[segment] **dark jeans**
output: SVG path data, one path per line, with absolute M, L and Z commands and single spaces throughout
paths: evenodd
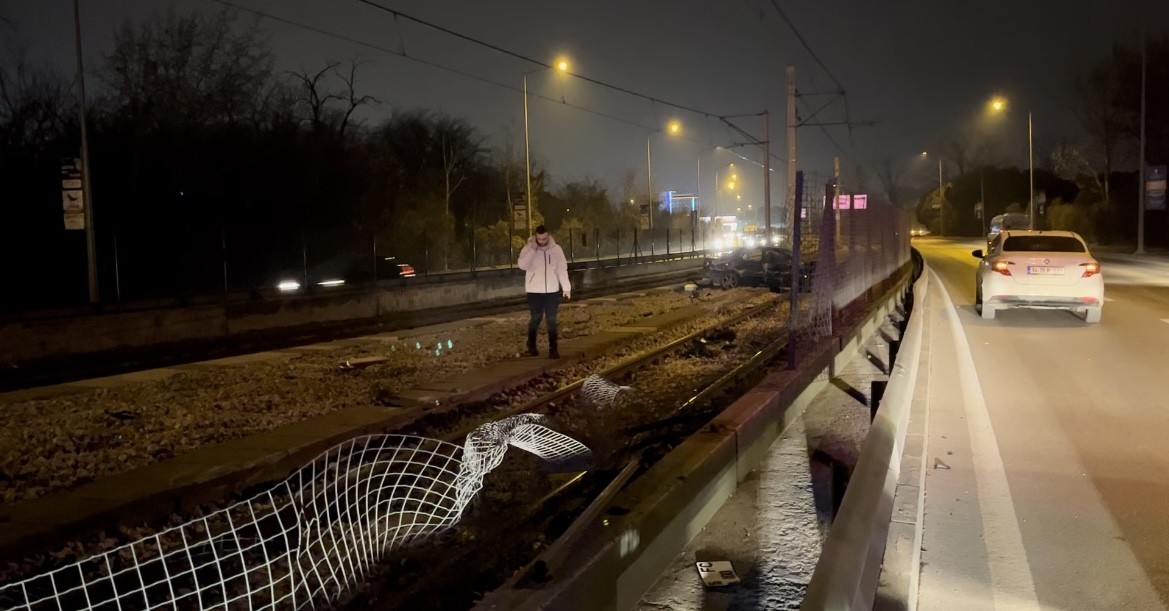
M 530 312 L 530 319 L 528 327 L 529 338 L 535 335 L 543 318 L 547 317 L 547 329 L 550 337 L 556 336 L 558 331 L 557 320 L 557 312 L 561 297 L 561 293 L 526 293 Z

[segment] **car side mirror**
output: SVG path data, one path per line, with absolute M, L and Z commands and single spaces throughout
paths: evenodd
M 972 256 L 979 259 L 983 258 L 984 254 L 982 249 L 976 249 L 971 252 Z

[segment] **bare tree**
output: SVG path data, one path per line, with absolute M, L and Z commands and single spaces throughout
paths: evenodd
M 0 64 L 0 144 L 9 150 L 29 154 L 46 151 L 50 141 L 59 136 L 65 127 L 69 113 L 67 89 L 63 79 L 49 70 L 35 70 L 29 67 L 23 52 L 14 52 Z
M 308 120 L 314 131 L 320 131 L 324 124 L 329 101 L 341 99 L 339 95 L 324 91 L 324 85 L 322 81 L 340 64 L 334 60 L 328 60 L 322 68 L 314 73 L 303 67 L 299 72 L 287 71 L 299 84 L 300 96 L 297 100 L 297 105 L 308 110 Z
M 952 133 L 941 146 L 941 154 L 955 166 L 959 175 L 964 175 L 973 161 L 975 148 L 971 134 L 968 130 L 959 130 Z
M 314 72 L 302 67 L 299 72 L 287 72 L 296 82 L 301 95 L 297 100 L 297 105 L 307 110 L 308 120 L 315 132 L 320 132 L 327 127 L 343 139 L 350 124 L 355 111 L 362 106 L 380 103 L 373 95 L 357 95 L 357 70 L 361 62 L 355 58 L 350 61 L 348 73 L 339 71 L 341 63 L 335 60 L 327 60 L 322 68 Z M 340 80 L 344 86 L 341 91 L 334 91 L 326 84 L 330 76 Z
M 262 37 L 256 20 L 249 25 L 238 24 L 234 11 L 226 9 L 210 14 L 196 13 L 180 16 L 172 13 L 135 24 L 128 19 L 115 34 L 113 50 L 106 56 L 101 77 L 112 93 L 110 102 L 118 109 L 144 124 L 181 123 L 200 125 L 231 123 L 251 117 L 270 85 L 273 59 L 267 41 Z
M 338 131 L 339 135 L 343 138 L 353 113 L 361 106 L 379 104 L 379 100 L 371 95 L 364 95 L 358 96 L 356 92 L 357 69 L 360 63 L 357 58 L 353 58 L 350 63 L 348 75 L 337 74 L 346 86 L 344 97 L 339 98 L 346 104 Z
M 1089 140 L 1089 155 L 1084 155 L 1073 149 L 1076 154 L 1075 164 L 1091 172 L 1100 186 L 1103 209 L 1111 208 L 1109 180 L 1125 138 L 1126 112 L 1119 102 L 1122 91 L 1118 71 L 1113 69 L 1112 62 L 1117 61 L 1119 50 L 1114 50 L 1112 59 L 1075 76 L 1073 86 L 1077 99 L 1073 109 Z M 1056 151 L 1064 157 L 1069 157 L 1068 151 Z M 1094 159 L 1097 163 L 1091 163 L 1089 159 Z
M 877 168 L 876 176 L 890 204 L 899 208 L 903 206 L 907 191 L 906 178 L 906 166 L 891 157 L 885 157 Z
M 441 164 L 444 183 L 444 198 L 446 214 L 451 215 L 451 199 L 455 191 L 467 178 L 467 171 L 474 167 L 476 160 L 484 151 L 482 145 L 473 135 L 473 128 L 463 121 L 442 116 L 436 123 L 434 134 L 438 141 L 441 154 Z

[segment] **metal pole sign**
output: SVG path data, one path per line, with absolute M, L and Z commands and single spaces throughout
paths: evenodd
M 523 192 L 518 194 L 512 194 L 511 200 L 513 215 L 513 229 L 519 231 L 526 233 L 529 227 L 528 209 Z
M 1159 165 L 1157 166 L 1149 166 L 1147 170 L 1145 189 L 1146 187 L 1146 210 L 1166 210 L 1167 165 Z
M 650 230 L 652 227 L 651 210 L 651 206 L 647 204 L 639 204 L 639 230 Z
M 61 168 L 62 190 L 62 200 L 65 230 L 85 230 L 85 201 L 83 185 L 82 162 L 79 158 L 63 158 Z

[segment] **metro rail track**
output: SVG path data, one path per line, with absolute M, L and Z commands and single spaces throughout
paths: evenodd
M 487 316 L 514 311 L 525 306 L 524 296 L 520 294 L 515 297 L 483 302 L 465 303 L 421 310 L 389 313 L 379 318 L 336 321 L 277 330 L 252 332 L 227 338 L 191 341 L 81 355 L 65 355 L 45 358 L 34 362 L 12 363 L 0 368 L 0 392 L 4 392 L 99 377 L 264 351 L 284 349 L 295 346 L 446 323 L 479 316 Z M 697 276 L 697 268 L 691 271 L 650 274 L 618 284 L 597 287 L 578 293 L 578 298 L 591 298 L 652 289 L 667 284 L 682 283 Z
M 729 368 L 725 362 L 709 376 L 681 392 L 671 392 L 657 402 L 669 406 L 665 412 L 653 410 L 632 418 L 619 418 L 619 429 L 600 428 L 608 433 L 609 443 L 601 443 L 592 469 L 555 474 L 517 495 L 509 488 L 534 466 L 526 457 L 500 467 L 500 473 L 489 475 L 483 507 L 476 507 L 439 542 L 394 550 L 389 561 L 396 569 L 372 578 L 342 608 L 414 609 L 419 608 L 470 608 L 479 594 L 509 581 L 522 581 L 535 587 L 563 565 L 583 524 L 599 518 L 613 496 L 713 418 L 738 395 L 758 382 L 770 368 L 780 365 L 788 339 L 786 324 L 774 324 L 766 337 L 754 337 L 738 349 Z M 634 387 L 629 399 L 609 408 L 636 414 L 639 381 L 648 382 L 672 359 L 695 358 L 683 355 L 713 336 L 731 336 L 726 332 L 773 311 L 772 322 L 786 321 L 786 305 L 765 304 L 636 355 L 597 373 L 607 380 Z M 566 413 L 581 410 L 579 393 L 584 380 L 579 378 L 503 412 L 490 410 L 491 419 L 526 413 L 548 414 L 554 424 Z M 442 438 L 458 444 L 481 420 L 468 413 L 467 420 Z M 593 427 L 583 426 L 584 438 L 595 443 L 599 439 Z M 466 589 L 461 595 L 454 593 L 462 583 Z M 566 434 L 579 433 L 551 425 Z M 477 567 L 481 570 L 471 575 L 467 567 Z M 580 419 L 569 416 L 567 420 L 580 424 Z
M 729 318 L 721 317 L 703 329 L 648 351 L 602 372 L 605 376 L 616 377 L 630 374 L 640 368 L 644 368 L 672 352 L 684 348 L 688 342 L 700 341 L 701 336 L 721 326 L 732 325 L 738 322 L 761 314 L 778 306 L 773 303 L 756 307 Z M 540 403 L 546 406 L 569 401 L 573 393 L 579 389 L 579 383 L 568 385 L 539 399 L 527 402 L 512 411 L 519 413 L 545 410 L 540 408 Z M 452 430 L 441 436 L 459 445 L 467 432 L 477 426 L 474 417 L 468 415 L 474 413 L 474 406 L 451 404 L 448 409 L 452 408 L 461 414 L 460 419 L 463 423 L 458 430 Z M 435 437 L 440 437 L 434 431 L 443 429 L 441 422 L 432 421 L 434 413 L 427 415 L 420 409 L 421 417 L 397 431 L 402 433 L 419 432 Z M 490 409 L 484 401 L 485 412 L 481 415 L 488 420 L 493 420 L 507 415 Z M 76 553 L 83 554 L 87 544 L 80 540 L 69 542 L 68 547 Z M 257 490 L 261 485 L 255 484 L 229 498 L 237 498 L 241 494 Z M 203 505 L 200 513 L 212 511 L 217 504 Z M 676 335 L 678 331 L 669 332 L 667 327 L 659 331 L 669 337 Z M 103 534 L 99 539 L 107 539 L 103 544 L 107 546 L 112 542 Z M 483 316 L 482 310 L 476 310 L 475 315 Z M 225 503 L 232 502 L 226 498 Z M 603 470 L 598 472 L 603 476 Z

